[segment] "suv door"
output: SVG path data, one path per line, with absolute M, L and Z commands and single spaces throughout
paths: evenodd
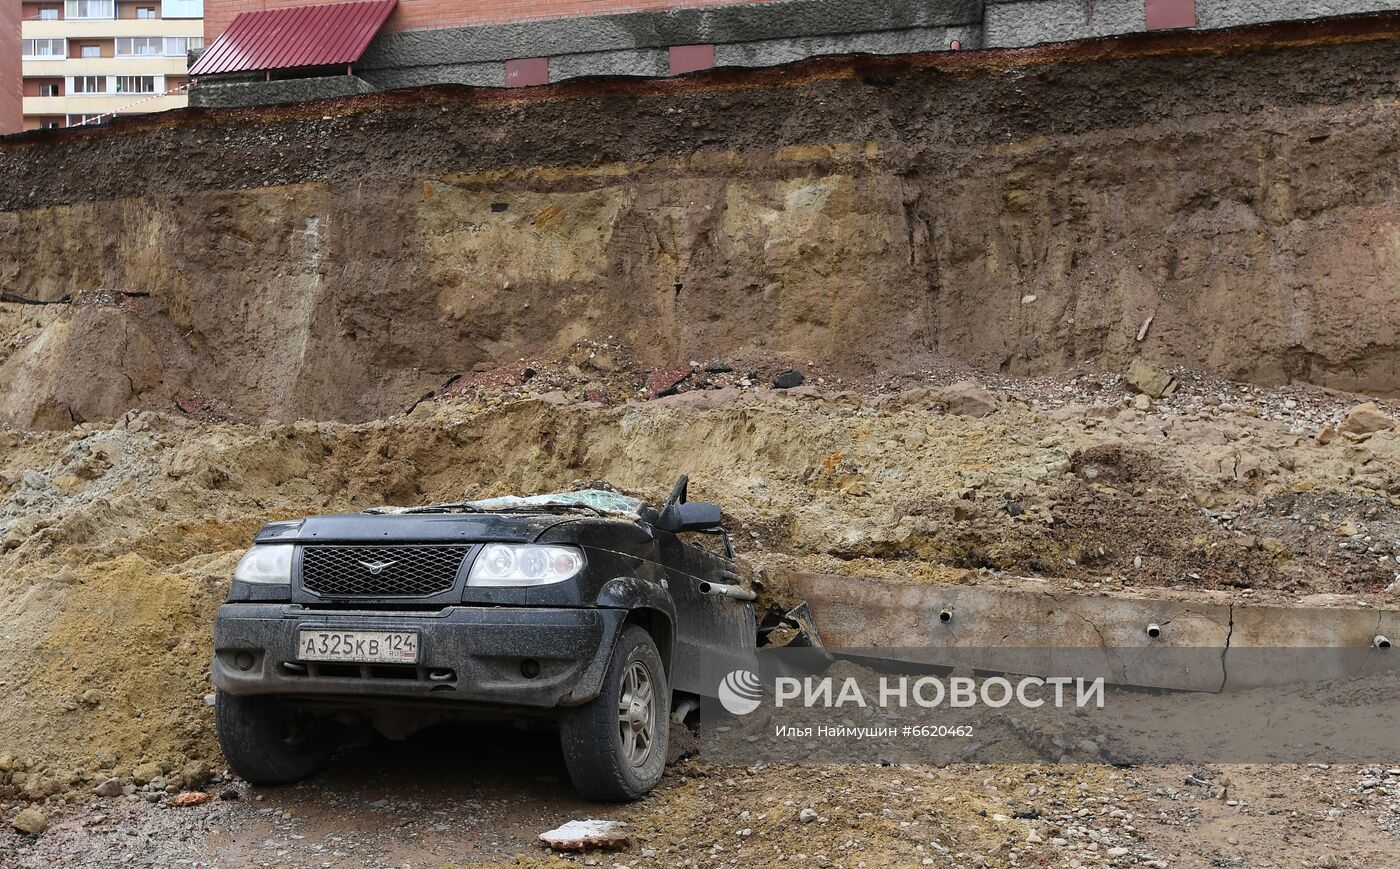
M 675 690 L 713 696 L 719 684 L 708 684 L 707 675 L 754 668 L 755 620 L 753 603 L 700 593 L 700 581 L 733 585 L 737 571 L 732 561 L 685 540 L 672 532 L 655 529 L 660 558 L 667 571 L 669 590 L 677 611 L 677 621 L 673 662 L 672 685 Z

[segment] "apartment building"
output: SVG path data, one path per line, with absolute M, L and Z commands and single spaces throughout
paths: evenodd
M 191 104 L 209 108 L 301 102 L 436 84 L 521 88 L 583 77 L 665 77 L 717 67 L 748 68 L 786 64 L 821 55 L 860 54 L 887 55 L 989 49 L 1016 49 L 1048 43 L 1144 36 L 1152 31 L 1200 31 L 1400 10 L 1400 0 L 1078 0 L 481 0 L 207 0 L 205 38 L 209 47 L 192 68 Z
M 22 130 L 21 65 L 18 49 L 20 42 L 20 4 L 12 2 L 0 2 L 0 136 Z
M 203 0 L 22 0 L 21 48 L 23 129 L 62 127 L 99 122 L 116 115 L 152 112 L 186 106 L 187 52 L 203 46 Z

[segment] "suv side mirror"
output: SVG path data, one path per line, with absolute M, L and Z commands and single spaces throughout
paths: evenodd
M 686 503 L 672 503 L 664 509 L 658 518 L 656 525 L 660 529 L 673 532 L 710 530 L 720 526 L 722 518 L 722 508 L 716 504 L 701 502 L 688 502 Z

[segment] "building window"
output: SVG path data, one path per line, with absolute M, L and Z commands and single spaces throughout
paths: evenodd
M 204 42 L 203 37 L 164 37 L 164 55 L 184 57 L 188 51 L 203 48 Z
M 136 19 L 156 19 L 156 11 L 154 7 L 137 7 L 136 12 Z
M 104 116 L 100 114 L 78 114 L 78 115 L 68 115 L 68 126 L 83 125 L 91 125 L 99 123 L 103 120 Z
M 117 76 L 117 93 L 130 93 L 151 94 L 156 92 L 155 76 Z
M 48 21 L 55 20 L 59 20 L 60 16 L 58 7 L 41 7 L 38 19 Z
M 65 7 L 65 17 L 69 19 L 115 19 L 115 0 L 66 0 Z
M 101 58 L 101 50 L 99 45 L 81 45 L 81 57 L 86 58 Z
M 116 39 L 116 53 L 117 57 L 132 56 L 155 56 L 160 54 L 162 49 L 162 41 L 160 37 L 125 37 Z
M 162 18 L 204 18 L 203 0 L 162 0 Z
M 76 76 L 72 78 L 73 83 L 72 94 L 108 94 L 108 76 Z
M 61 95 L 60 90 L 60 85 L 53 83 L 44 83 L 39 85 L 39 96 L 44 97 L 57 97 Z
M 46 120 L 41 122 L 40 127 L 42 129 L 58 129 L 62 126 L 61 122 L 54 120 Z
M 21 51 L 24 59 L 63 59 L 67 53 L 65 39 L 58 39 L 27 39 L 21 40 Z

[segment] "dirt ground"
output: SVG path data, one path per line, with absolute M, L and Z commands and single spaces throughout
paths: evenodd
M 1392 843 L 1398 787 L 1383 769 L 1214 768 L 1196 778 L 1231 783 L 1234 805 L 1184 783 L 1188 770 L 1034 765 L 1001 768 L 713 767 L 696 757 L 676 764 L 656 796 L 635 806 L 601 810 L 571 797 L 550 738 L 505 733 L 432 735 L 381 754 L 359 753 L 307 786 L 256 793 L 224 780 L 207 704 L 210 621 L 238 555 L 262 521 L 311 513 L 551 488 L 601 479 L 655 499 L 679 472 L 691 473 L 693 497 L 720 500 L 748 572 L 781 600 L 787 571 L 818 570 L 910 582 L 981 582 L 1030 575 L 1070 590 L 1220 589 L 1245 600 L 1393 607 L 1400 596 L 1395 558 L 1400 517 L 1400 437 L 1384 401 L 1371 412 L 1352 412 L 1360 398 L 1312 388 L 1269 389 L 1168 370 L 1179 386 L 1162 400 L 1145 400 L 1120 375 L 1086 369 L 1040 380 L 981 375 L 952 364 L 877 382 L 839 382 L 816 371 L 797 389 L 775 390 L 746 370 L 665 374 L 621 364 L 606 375 L 586 370 L 591 344 L 565 357 L 470 376 L 398 417 L 371 423 L 213 424 L 182 413 L 132 412 L 110 426 L 0 435 L 0 798 L 8 817 L 34 803 L 52 814 L 52 830 L 34 842 L 5 832 L 5 865 L 103 865 L 130 852 L 133 865 L 546 865 L 573 860 L 541 852 L 532 837 L 568 818 L 602 814 L 632 823 L 633 846 L 594 865 L 744 865 L 781 859 L 842 866 L 953 865 L 1373 865 Z M 217 798 L 189 810 L 144 801 L 191 786 Z M 130 797 L 94 798 L 93 788 L 111 777 L 129 786 Z M 814 828 L 794 819 L 808 803 L 828 819 Z M 519 753 L 480 752 L 481 745 L 524 741 Z M 584 400 L 583 385 L 633 399 Z M 1351 433 L 1362 416 L 1380 427 Z M 216 799 L 231 786 L 241 799 Z
M 1391 865 L 1400 822 L 1400 769 L 1272 766 L 1151 767 L 1136 769 L 1054 765 L 911 767 L 854 766 L 714 767 L 691 759 L 672 766 L 653 796 L 627 807 L 587 805 L 571 792 L 556 743 L 543 735 L 450 730 L 346 756 L 317 780 L 283 790 L 213 782 L 209 790 L 224 797 L 187 810 L 153 805 L 135 796 L 93 800 L 68 811 L 38 840 L 0 829 L 0 866 L 399 867 L 733 866 L 808 865 L 839 867 L 967 866 L 1378 867 Z M 569 818 L 624 820 L 631 843 L 619 850 L 562 856 L 545 850 L 535 837 Z M 807 807 L 819 814 L 810 824 L 797 817 Z

